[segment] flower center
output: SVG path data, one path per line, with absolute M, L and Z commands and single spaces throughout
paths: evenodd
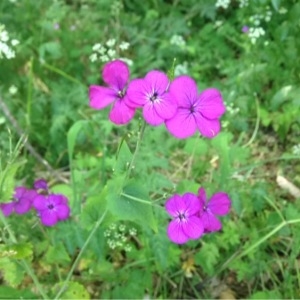
M 123 98 L 125 95 L 125 90 L 119 90 L 117 94 L 119 98 Z
M 153 95 L 150 96 L 150 101 L 153 102 L 157 99 L 158 95 L 158 93 L 156 92 L 154 92 Z
M 193 104 L 190 108 L 190 112 L 193 114 L 196 110 L 195 106 Z
M 51 210 L 55 207 L 54 206 L 53 204 L 50 204 L 46 207 L 49 207 L 47 208 Z
M 186 217 L 184 213 L 179 213 L 178 217 L 180 221 L 182 221 L 186 220 Z

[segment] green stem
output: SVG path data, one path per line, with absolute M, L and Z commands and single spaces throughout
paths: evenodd
M 160 205 L 154 204 L 152 202 L 142 199 L 132 196 L 122 192 L 120 195 L 132 200 L 133 200 L 140 203 L 146 204 L 151 206 L 155 206 L 161 208 L 163 208 Z
M 41 64 L 43 65 L 42 66 L 51 71 L 60 75 L 66 79 L 67 79 L 73 82 L 74 83 L 81 85 L 82 85 L 82 82 L 81 82 L 77 79 L 76 78 L 69 75 L 60 69 L 50 65 L 45 62 Z
M 257 95 L 255 95 L 256 110 L 257 116 L 255 127 L 252 135 L 250 139 L 243 147 L 247 147 L 248 146 L 254 141 L 258 131 L 259 127 L 260 118 L 259 107 L 259 103 L 257 97 Z
M 31 124 L 31 114 L 32 98 L 32 94 L 33 88 L 32 90 L 33 82 L 33 58 L 31 58 L 29 62 L 29 76 L 28 81 L 27 98 L 27 102 L 26 109 L 27 113 L 26 115 L 27 127 L 30 128 Z
M 298 223 L 300 223 L 300 219 L 292 219 L 294 220 L 285 221 L 281 223 L 271 231 L 263 237 L 258 241 L 251 246 L 246 249 L 239 254 L 235 259 L 238 259 L 244 256 L 256 248 L 280 230 L 287 225 Z
M 133 154 L 132 159 L 130 163 L 127 171 L 126 178 L 130 177 L 132 170 L 133 169 L 135 160 L 141 144 L 144 134 L 146 126 L 146 122 L 144 121 L 139 133 L 139 135 L 136 144 L 135 150 Z
M 21 259 L 20 261 L 26 271 L 32 279 L 37 289 L 43 298 L 44 299 L 50 299 L 44 291 L 38 279 L 34 273 L 32 269 L 25 259 Z M 1 211 L 0 214 L 0 218 L 5 228 L 8 232 L 10 241 L 15 244 L 17 244 L 17 240 L 15 236 Z
M 62 286 L 58 292 L 54 299 L 58 299 L 65 290 L 69 281 L 70 281 L 71 277 L 81 258 L 90 241 L 94 235 L 100 225 L 105 217 L 107 213 L 107 211 L 106 209 L 100 218 L 99 218 L 95 224 L 94 228 L 93 228 L 80 251 L 73 264 Z

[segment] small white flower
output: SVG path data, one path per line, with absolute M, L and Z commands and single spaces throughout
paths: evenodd
M 281 7 L 278 12 L 280 13 L 278 14 L 286 14 L 288 10 L 286 8 L 282 7 Z
M 135 236 L 137 234 L 137 230 L 135 228 L 131 228 L 129 231 L 129 233 L 131 236 Z
M 123 50 L 123 51 L 128 49 L 130 45 L 128 42 L 123 42 L 125 41 L 121 42 L 121 44 L 119 46 L 120 49 Z
M 119 226 L 119 230 L 122 232 L 124 232 L 126 228 L 126 226 L 122 224 L 122 225 Z
M 17 93 L 18 89 L 16 86 L 13 85 L 9 87 L 9 92 L 11 95 L 15 95 Z
M 110 49 L 107 51 L 107 55 L 111 58 L 114 58 L 116 54 L 116 51 L 112 49 Z
M 182 36 L 180 35 L 176 35 L 176 34 L 172 36 L 170 40 L 170 44 L 173 45 L 181 47 L 183 47 L 187 44 L 186 43 Z
M 106 43 L 106 45 L 110 48 L 114 46 L 116 42 L 116 40 L 114 39 L 109 39 Z
M 184 74 L 188 74 L 188 67 L 187 62 L 182 63 L 184 64 L 179 64 L 175 66 L 174 73 L 175 76 L 183 75 Z
M 100 61 L 103 62 L 108 62 L 110 60 L 108 56 L 107 55 L 104 55 L 100 56 Z
M 133 248 L 129 245 L 126 245 L 124 249 L 126 252 L 130 252 L 132 249 Z
M 295 155 L 300 155 L 300 144 L 298 144 L 292 147 L 292 153 Z
M 102 45 L 99 43 L 95 43 L 97 44 L 93 45 L 92 49 L 93 51 L 97 51 L 101 49 Z
M 133 65 L 133 61 L 131 59 L 125 58 L 118 58 L 122 61 L 125 62 L 128 66 L 132 66 Z
M 91 54 L 89 58 L 91 62 L 93 62 L 97 61 L 97 55 L 98 54 L 95 53 Z
M 226 9 L 228 8 L 230 4 L 230 0 L 217 0 L 216 5 L 215 3 L 215 7 L 219 8 L 220 7 L 224 8 L 222 9 Z
M 0 41 L 5 42 L 7 42 L 9 39 L 8 32 L 4 30 L 1 32 L 0 30 Z M 0 29 L 1 31 L 1 27 Z
M 11 40 L 12 47 L 13 46 L 17 46 L 20 42 L 18 40 L 15 39 Z

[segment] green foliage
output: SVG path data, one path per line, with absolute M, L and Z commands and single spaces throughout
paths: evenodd
M 81 284 L 77 282 L 70 282 L 69 281 L 67 291 L 62 294 L 61 299 L 90 299 L 90 296 L 85 287 Z
M 276 183 L 276 174 L 281 173 L 292 183 L 299 187 L 299 142 L 300 120 L 299 51 L 300 47 L 299 30 L 300 1 L 254 0 L 243 6 L 241 1 L 230 1 L 228 8 L 216 7 L 217 0 L 163 1 L 58 0 L 54 1 L 29 0 L 25 1 L 0 1 L 0 18 L 11 38 L 20 40 L 14 59 L 1 59 L 0 86 L 0 102 L 8 108 L 0 111 L 0 202 L 10 202 L 16 185 L 30 187 L 37 178 L 47 178 L 52 192 L 67 195 L 71 209 L 71 218 L 50 228 L 42 227 L 34 209 L 22 216 L 13 214 L 6 219 L 0 214 L 0 269 L 3 282 L 0 288 L 0 298 L 54 298 L 68 275 L 66 288 L 62 292 L 59 299 L 120 298 L 217 298 L 206 283 L 215 278 L 237 292 L 236 298 L 260 299 L 295 298 L 299 296 L 299 273 L 300 219 L 299 200 Z M 142 113 L 138 110 L 134 119 L 127 126 L 116 126 L 108 120 L 109 108 L 98 111 L 90 110 L 88 103 L 88 88 L 90 84 L 102 85 L 101 71 L 105 62 L 103 58 L 94 62 L 90 59 L 95 43 L 101 43 L 107 54 L 109 49 L 116 52 L 110 59 L 121 57 L 131 61 L 130 70 L 131 78 L 142 77 L 151 69 L 166 71 L 170 80 L 181 74 L 188 74 L 196 80 L 200 91 L 208 87 L 217 87 L 222 93 L 227 110 L 221 120 L 222 132 L 212 140 L 195 135 L 187 140 L 177 140 L 169 134 L 164 126 L 151 127 L 147 125 L 141 142 Z M 232 205 L 230 216 L 219 217 L 223 225 L 222 230 L 180 246 L 171 243 L 165 233 L 169 218 L 164 209 L 165 202 L 173 193 L 197 192 L 200 186 L 205 187 L 209 196 L 221 190 L 231 195 Z M 243 26 L 263 29 L 265 34 L 253 39 L 250 32 L 240 32 Z M 137 233 L 121 236 L 119 226 L 132 224 L 137 227 Z M 183 267 L 186 257 L 193 257 L 194 263 L 187 272 Z M 129 49 L 122 51 L 121 42 L 129 42 Z M 106 42 L 115 38 L 115 45 L 109 48 Z M 40 159 L 27 150 L 31 147 L 39 154 Z M 27 142 L 21 137 L 20 128 L 28 137 Z M 119 227 L 113 232 L 108 230 L 114 223 Z M 7 126 L 14 132 L 7 137 Z M 17 92 L 11 93 L 11 86 L 17 87 Z M 130 245 L 130 251 L 123 245 Z

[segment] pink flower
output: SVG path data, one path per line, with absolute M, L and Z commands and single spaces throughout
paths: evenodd
M 171 94 L 166 92 L 169 85 L 169 80 L 166 74 L 160 71 L 152 70 L 146 74 L 145 78 L 141 79 L 136 79 L 132 80 L 128 88 L 127 93 L 129 100 L 129 105 L 135 108 L 143 107 L 143 116 L 147 123 L 151 125 L 156 126 L 162 124 L 164 121 L 173 117 L 177 109 L 177 105 Z
M 166 209 L 169 214 L 173 219 L 169 224 L 167 229 L 167 233 L 170 240 L 175 243 L 180 244 L 186 243 L 190 239 L 197 239 L 203 234 L 204 230 L 202 223 L 200 219 L 197 215 L 201 207 L 199 200 L 198 201 L 197 196 L 191 193 L 187 193 L 182 196 L 175 194 L 172 198 L 168 199 L 165 205 Z
M 29 190 L 22 186 L 15 188 L 14 199 L 12 202 L 0 204 L 0 208 L 5 216 L 8 216 L 15 211 L 18 214 L 24 214 L 28 212 L 31 208 L 32 202 L 33 200 L 37 195 L 36 191 L 32 190 Z
M 48 190 L 48 185 L 46 180 L 42 179 L 39 179 L 35 181 L 34 184 L 34 189 L 38 191 L 43 191 L 47 192 Z
M 219 231 L 223 227 L 220 221 L 215 215 L 223 216 L 229 213 L 231 206 L 231 201 L 229 197 L 226 193 L 222 192 L 215 193 L 210 199 L 211 200 L 207 201 L 206 193 L 204 188 L 200 188 L 198 192 L 198 197 L 201 207 L 199 214 L 202 223 L 204 227 L 204 231 L 207 232 Z
M 51 194 L 49 195 L 40 195 L 35 198 L 33 202 L 33 206 L 37 211 L 43 225 L 48 226 L 54 226 L 58 222 L 69 218 L 70 213 L 70 209 L 68 205 L 68 199 L 64 195 L 56 194 Z
M 129 122 L 133 118 L 135 111 L 135 109 L 127 105 L 128 99 L 126 92 L 126 87 L 128 83 L 130 74 L 127 64 L 120 60 L 116 60 L 106 63 L 102 71 L 103 81 L 109 86 L 107 87 L 100 86 L 94 85 L 90 86 L 89 91 L 90 106 L 95 109 L 100 110 L 111 104 L 113 104 L 109 117 L 112 122 L 118 125 L 125 124 Z
M 219 91 L 214 88 L 209 88 L 198 94 L 197 86 L 195 82 L 190 76 L 183 75 L 174 79 L 170 86 L 169 92 L 177 98 L 178 108 L 176 114 L 170 119 L 166 121 L 166 126 L 169 132 L 178 138 L 186 138 L 192 136 L 198 129 L 203 136 L 210 138 L 216 137 L 220 130 L 220 123 L 219 119 L 226 109 L 223 103 L 222 97 Z

